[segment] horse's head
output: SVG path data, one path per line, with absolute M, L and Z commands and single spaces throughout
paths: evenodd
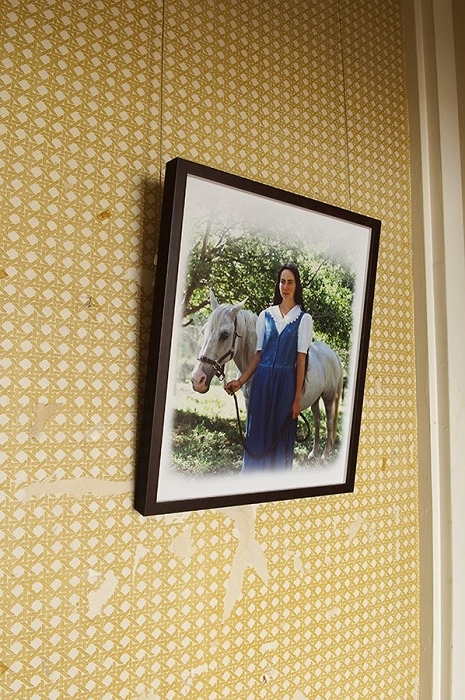
M 240 336 L 238 329 L 238 316 L 245 302 L 234 305 L 228 304 L 219 304 L 211 291 L 210 297 L 212 312 L 203 329 L 203 341 L 199 356 L 191 377 L 192 386 L 195 391 L 201 393 L 206 393 L 209 389 L 211 381 L 214 376 L 223 376 L 224 364 L 234 358 L 237 348 L 237 341 Z

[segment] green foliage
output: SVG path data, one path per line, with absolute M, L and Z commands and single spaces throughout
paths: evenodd
M 215 415 L 217 403 L 214 399 L 210 401 L 207 395 L 203 400 L 203 413 L 201 403 L 195 408 L 180 409 L 175 411 L 172 438 L 172 459 L 174 469 L 179 472 L 192 475 L 234 474 L 241 472 L 243 451 L 238 427 L 235 417 L 228 418 Z M 322 456 L 326 442 L 325 413 L 321 411 L 320 452 L 318 459 L 310 462 L 308 458 L 312 445 L 313 437 L 313 421 L 310 409 L 304 413 L 311 426 L 311 433 L 304 442 L 296 441 L 294 452 L 294 470 L 317 468 L 325 463 Z M 298 428 L 298 440 L 306 436 L 306 427 L 299 419 Z M 337 445 L 333 456 L 337 455 L 337 449 L 342 426 L 340 413 Z M 242 416 L 242 427 L 245 431 L 245 417 Z
M 308 280 L 309 267 L 303 266 L 301 274 L 304 291 L 304 299 L 306 307 L 313 317 L 315 338 L 327 342 L 339 355 L 343 364 L 347 361 L 350 348 L 350 342 L 352 327 L 352 304 L 354 284 L 354 275 L 337 263 L 327 261 L 323 259 Z
M 238 435 L 236 425 L 234 420 L 202 415 L 195 411 L 187 410 L 176 410 L 174 417 L 172 451 L 173 466 L 178 471 L 195 475 L 235 472 L 239 472 L 241 468 L 241 451 L 238 444 Z
M 258 313 L 272 303 L 277 275 L 282 263 L 292 261 L 298 266 L 302 280 L 305 308 L 313 317 L 315 339 L 325 340 L 340 356 L 344 364 L 347 360 L 352 328 L 352 304 L 354 285 L 354 274 L 347 266 L 323 256 L 303 250 L 298 242 L 286 241 L 276 233 L 269 231 L 265 234 L 250 230 L 243 224 L 229 228 L 223 224 L 204 220 L 198 222 L 195 240 L 189 259 L 186 286 L 184 297 L 185 324 L 204 322 L 210 311 L 209 302 L 209 289 L 213 290 L 219 302 L 235 303 L 246 300 L 246 308 Z

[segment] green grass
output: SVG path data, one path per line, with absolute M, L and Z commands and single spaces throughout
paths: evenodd
M 239 472 L 241 468 L 242 450 L 238 440 L 238 435 L 235 421 L 230 419 L 213 418 L 189 411 L 181 410 L 176 410 L 174 420 L 173 455 L 173 462 L 176 469 L 185 473 L 196 474 L 210 474 Z
M 198 475 L 229 474 L 237 473 L 241 471 L 243 450 L 237 423 L 234 400 L 224 392 L 222 385 L 215 383 L 205 395 L 196 394 L 188 383 L 178 385 L 176 397 L 173 425 L 172 455 L 173 465 L 179 472 Z M 308 455 L 312 447 L 313 435 L 313 423 L 310 409 L 305 413 L 310 424 L 311 433 L 309 439 L 304 443 L 296 442 L 294 453 L 294 469 L 300 469 L 317 466 L 321 463 L 321 458 L 309 464 Z M 246 412 L 242 395 L 239 391 L 238 396 L 242 429 L 245 433 Z M 320 455 L 325 445 L 325 418 L 322 414 L 320 445 Z M 306 433 L 306 426 L 299 420 L 298 425 L 298 437 Z
M 189 383 L 179 384 L 177 390 L 173 426 L 172 456 L 174 467 L 180 472 L 192 474 L 223 474 L 239 472 L 242 465 L 242 448 L 236 420 L 234 400 L 224 392 L 223 386 L 215 382 L 207 393 L 203 395 L 194 393 Z M 245 409 L 242 396 L 240 396 L 241 416 L 245 425 Z

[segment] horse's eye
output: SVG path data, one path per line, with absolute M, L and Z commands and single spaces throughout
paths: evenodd
M 220 334 L 220 340 L 227 340 L 227 339 L 229 336 L 229 332 L 225 331 L 222 331 Z

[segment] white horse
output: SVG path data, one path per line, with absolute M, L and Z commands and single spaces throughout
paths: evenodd
M 224 366 L 228 361 L 233 360 L 240 372 L 244 372 L 255 353 L 256 341 L 256 315 L 244 308 L 245 301 L 235 305 L 218 303 L 212 291 L 210 291 L 210 298 L 212 313 L 203 329 L 203 342 L 198 359 L 191 376 L 192 388 L 199 393 L 207 393 L 213 376 L 224 378 Z M 314 459 L 319 452 L 320 420 L 319 400 L 323 400 L 326 414 L 327 438 L 324 456 L 328 459 L 335 444 L 339 408 L 343 384 L 343 371 L 341 362 L 337 354 L 324 342 L 312 342 L 308 352 L 308 364 L 301 402 L 301 410 L 311 407 L 314 420 L 314 446 L 308 458 Z M 247 406 L 252 377 L 242 388 Z

